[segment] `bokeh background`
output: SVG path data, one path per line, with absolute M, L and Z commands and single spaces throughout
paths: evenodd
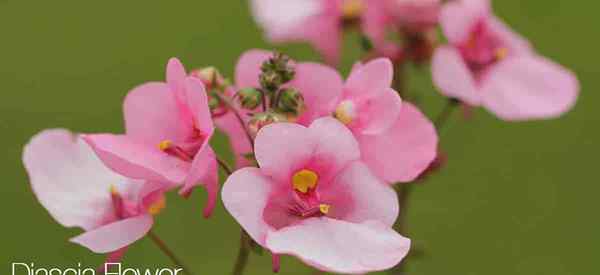
M 443 147 L 450 160 L 444 169 L 415 190 L 408 209 L 409 235 L 425 254 L 409 263 L 408 274 L 426 274 L 463 275 L 600 274 L 599 165 L 600 146 L 599 109 L 600 69 L 598 65 L 600 44 L 600 22 L 597 18 L 598 2 L 583 0 L 499 0 L 494 3 L 497 13 L 532 41 L 540 52 L 573 69 L 579 76 L 582 88 L 578 104 L 572 112 L 557 120 L 506 124 L 482 110 L 476 111 L 473 119 L 466 121 L 456 114 L 441 133 Z M 251 19 L 246 2 L 239 0 L 151 1 L 66 1 L 0 0 L 0 195 L 0 211 L 3 215 L 0 230 L 0 274 L 10 274 L 10 262 L 33 262 L 38 266 L 76 266 L 78 262 L 92 266 L 99 264 L 104 258 L 66 240 L 79 233 L 79 229 L 66 229 L 56 223 L 32 195 L 21 160 L 22 147 L 32 135 L 44 128 L 62 127 L 81 132 L 122 132 L 121 101 L 130 88 L 149 80 L 163 80 L 165 63 L 170 56 L 180 57 L 188 68 L 214 65 L 230 76 L 237 57 L 248 48 L 270 48 Z M 156 230 L 194 270 L 196 274 L 229 274 L 238 248 L 240 228 L 219 204 L 213 219 L 202 219 L 200 210 L 206 195 L 200 190 L 188 202 L 171 194 L 167 209 L 157 219 Z M 431 85 L 428 68 L 411 69 L 409 90 L 421 99 L 429 116 L 437 115 L 444 102 Z M 150 240 L 145 239 L 131 247 L 124 265 L 138 267 L 161 267 L 172 265 Z M 291 45 L 277 48 L 298 59 L 316 60 L 316 54 L 306 45 Z M 251 255 L 248 274 L 270 274 L 270 257 Z M 281 274 L 313 274 L 312 270 L 292 258 L 284 258 Z M 356 35 L 350 35 L 346 40 L 344 74 L 360 53 L 356 48 Z M 221 136 L 213 142 L 220 152 L 228 152 Z

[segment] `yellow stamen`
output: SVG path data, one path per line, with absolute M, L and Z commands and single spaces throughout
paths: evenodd
M 151 204 L 147 209 L 148 213 L 152 215 L 156 215 L 160 213 L 166 206 L 166 200 L 164 197 L 164 196 L 159 199 Z
M 314 172 L 310 170 L 304 169 L 300 171 L 295 173 L 292 178 L 292 181 L 294 189 L 302 193 L 307 193 L 308 191 L 316 186 L 318 181 L 318 175 Z
M 319 207 L 321 213 L 327 215 L 329 211 L 331 206 L 327 204 L 320 204 Z
M 495 53 L 497 61 L 498 60 L 502 60 L 507 57 L 508 53 L 508 49 L 504 47 L 500 48 L 498 48 Z
M 164 140 L 162 141 L 158 144 L 158 148 L 162 151 L 164 151 L 168 149 L 172 146 L 172 141 L 168 140 Z
M 363 0 L 345 0 L 342 6 L 342 12 L 343 18 L 348 19 L 355 19 L 359 18 L 364 10 L 365 6 L 364 5 Z
M 110 193 L 113 195 L 118 195 L 119 193 L 117 189 L 114 185 L 111 185 L 110 188 Z
M 338 105 L 334 113 L 334 117 L 336 118 L 341 122 L 347 125 L 351 123 L 353 121 L 354 113 L 354 106 L 352 102 L 348 101 L 344 101 Z

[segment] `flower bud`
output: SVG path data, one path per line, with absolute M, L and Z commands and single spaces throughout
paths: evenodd
M 215 67 L 209 66 L 211 67 L 200 68 L 202 69 L 193 70 L 190 74 L 190 75 L 199 79 L 200 79 L 207 88 L 208 89 L 216 88 L 223 85 L 224 81 L 224 79 L 217 69 Z
M 280 90 L 279 99 L 277 105 L 277 110 L 284 113 L 289 114 L 296 116 L 302 113 L 305 108 L 304 99 L 301 93 L 297 89 L 293 88 L 287 88 L 281 91 Z
M 268 91 L 275 91 L 282 85 L 288 82 L 293 79 L 295 75 L 295 71 L 288 57 L 280 53 L 276 53 L 261 65 L 261 74 L 259 78 L 260 83 L 263 88 Z
M 237 99 L 239 103 L 243 108 L 247 109 L 252 110 L 259 106 L 262 102 L 263 96 L 262 92 L 256 89 L 252 88 L 245 88 L 238 91 L 237 95 Z
M 274 123 L 283 122 L 287 122 L 287 118 L 284 115 L 272 112 L 267 112 L 263 113 L 258 113 L 253 116 L 250 120 L 248 124 L 248 129 L 252 136 L 256 136 L 259 130 L 265 126 Z

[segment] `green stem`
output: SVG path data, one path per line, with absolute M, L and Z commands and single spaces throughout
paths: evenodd
M 234 275 L 241 275 L 243 274 L 248 261 L 250 249 L 249 248 L 249 237 L 246 232 L 242 229 L 241 231 L 240 238 L 240 245 L 236 261 L 233 272 L 231 273 Z
M 183 273 L 187 275 L 194 275 L 191 271 L 174 253 L 166 244 L 165 242 L 152 231 L 148 231 L 148 236 L 157 246 L 177 267 L 182 268 Z

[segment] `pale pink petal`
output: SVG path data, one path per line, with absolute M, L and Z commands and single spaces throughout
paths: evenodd
M 339 63 L 341 52 L 342 34 L 340 24 L 340 20 L 338 17 L 326 16 L 322 16 L 311 20 L 311 25 L 314 25 L 308 37 L 309 42 L 313 45 L 322 56 L 325 62 L 330 65 L 335 66 Z
M 104 253 L 113 252 L 131 244 L 136 241 L 145 236 L 146 234 L 151 228 L 153 224 L 153 219 L 152 215 L 146 214 L 111 223 L 86 232 L 71 239 L 70 241 L 81 245 L 96 253 Z
M 256 49 L 252 49 L 247 51 L 242 54 L 238 60 L 237 64 L 235 68 L 235 83 L 236 87 L 241 88 L 245 88 L 252 87 L 256 88 L 260 87 L 259 80 L 259 76 L 261 73 L 260 68 L 263 62 L 267 60 L 273 56 L 273 53 L 268 51 Z
M 376 49 L 381 49 L 385 45 L 386 39 L 386 33 L 389 29 L 387 27 L 392 25 L 392 19 L 386 11 L 386 6 L 382 0 L 365 0 L 366 7 L 361 19 L 362 21 L 361 27 L 363 31 L 368 37 L 371 41 Z
M 392 226 L 397 218 L 399 211 L 399 206 L 396 192 L 387 184 L 383 182 L 374 175 L 365 164 L 359 161 L 355 161 L 344 169 L 340 173 L 334 180 L 332 184 L 326 186 L 319 190 L 320 196 L 323 201 L 327 202 L 329 198 L 334 198 L 341 193 L 348 192 L 351 200 L 346 203 L 352 206 L 343 218 L 347 221 L 359 223 L 369 220 L 377 220 L 388 226 Z M 333 212 L 338 205 L 332 205 L 330 211 Z
M 110 192 L 111 186 L 116 186 L 121 192 L 128 179 L 113 172 L 104 166 L 87 144 L 69 131 L 61 129 L 44 130 L 32 138 L 30 142 L 24 147 L 23 160 L 34 193 L 40 202 L 57 222 L 67 227 L 80 227 L 87 230 L 97 227 L 107 220 L 111 220 L 115 218 Z
M 387 132 L 377 135 L 363 135 L 357 136 L 361 148 L 362 158 L 364 162 L 368 165 L 372 172 L 382 179 L 390 183 L 412 181 L 424 171 L 435 158 L 437 153 L 437 149 L 438 137 L 434 126 L 416 107 L 409 103 L 405 102 L 401 108 L 401 112 L 398 119 L 395 123 Z
M 281 254 L 288 254 L 296 256 L 309 265 L 328 272 L 352 274 L 358 274 L 389 269 L 399 263 L 407 254 L 410 248 L 410 240 L 403 237 L 389 227 L 377 222 L 373 221 L 358 224 L 344 221 L 326 218 L 310 218 L 295 226 L 290 226 L 274 232 L 269 232 L 266 242 L 267 247 L 274 253 Z
M 481 20 L 485 20 L 491 15 L 490 6 L 490 0 L 458 0 L 456 1 L 449 1 L 442 9 L 440 15 L 440 23 L 445 36 L 451 44 L 459 44 L 467 40 L 475 24 Z
M 191 125 L 202 133 L 207 140 L 214 133 L 214 126 L 211 113 L 208 104 L 208 98 L 203 83 L 199 79 L 192 77 L 187 77 L 184 82 L 185 86 L 185 104 L 190 111 L 193 119 L 194 125 Z
M 336 119 L 329 117 L 326 117 L 315 120 L 309 127 L 310 135 L 316 142 L 314 149 L 307 153 L 312 154 L 311 164 L 321 172 L 319 176 L 323 182 L 327 182 L 330 177 L 338 174 L 338 172 L 351 162 L 360 158 L 360 151 L 358 143 L 348 128 Z M 307 147 L 303 150 L 311 149 Z
M 522 120 L 555 118 L 570 110 L 574 105 L 578 96 L 579 84 L 575 75 L 565 68 L 545 58 L 538 56 L 522 56 L 507 59 L 492 67 L 487 75 L 482 88 L 483 105 L 500 118 L 506 120 Z
M 298 124 L 288 123 L 275 123 L 263 127 L 258 133 L 255 140 L 255 156 L 261 170 L 265 174 L 273 177 L 278 180 L 287 181 L 295 170 L 301 168 L 310 158 L 316 146 L 316 139 L 307 128 Z
M 520 55 L 533 53 L 533 50 L 528 40 L 519 34 L 515 32 L 500 19 L 494 16 L 493 16 L 488 19 L 487 23 L 490 30 L 502 40 L 502 42 L 507 49 L 509 55 Z
M 162 141 L 167 139 L 175 142 L 182 141 L 187 132 L 186 125 L 181 123 L 178 106 L 173 91 L 164 83 L 152 82 L 137 87 L 130 91 L 125 99 L 123 108 L 124 110 L 125 124 L 127 135 L 139 140 L 149 143 L 157 144 Z
M 184 81 L 187 75 L 187 74 L 183 65 L 177 58 L 171 58 L 168 62 L 166 72 L 166 79 L 169 86 L 173 91 L 178 91 L 183 89 Z
M 257 23 L 262 26 L 271 38 L 276 37 L 286 36 L 293 32 L 296 28 L 304 23 L 308 19 L 321 13 L 323 8 L 322 0 L 288 0 L 284 1 L 278 0 L 252 0 L 251 3 L 252 12 Z
M 362 65 L 364 66 L 357 67 L 351 72 L 344 86 L 344 98 L 360 99 L 365 98 L 370 98 L 378 96 L 382 93 L 389 89 L 392 83 L 393 75 L 393 66 L 390 60 L 386 58 L 379 58 Z
M 361 124 L 363 124 L 359 133 L 372 135 L 379 134 L 389 129 L 398 118 L 402 104 L 402 100 L 396 91 L 390 88 L 388 88 L 377 97 L 373 98 L 367 102 L 363 108 L 362 107 L 360 116 L 364 117 Z
M 473 106 L 479 106 L 481 103 L 481 95 L 476 85 L 474 76 L 461 56 L 458 50 L 450 46 L 442 46 L 436 50 L 432 59 L 432 76 L 433 82 L 442 94 L 446 96 L 459 99 Z
M 235 155 L 236 165 L 237 168 L 245 167 L 251 165 L 245 155 L 252 152 L 252 148 L 246 133 L 242 125 L 232 112 L 228 112 L 228 113 L 221 117 L 214 119 L 217 127 L 227 134 L 230 143 L 234 154 Z
M 211 147 L 208 144 L 198 152 L 193 161 L 189 173 L 184 181 L 184 187 L 180 190 L 180 194 L 185 195 L 183 196 L 189 195 L 193 188 L 199 185 L 204 186 L 208 194 L 206 205 L 204 209 L 204 216 L 209 218 L 216 204 L 218 189 L 218 174 L 216 156 Z
M 343 85 L 343 80 L 337 71 L 330 67 L 321 64 L 313 63 L 300 63 L 295 67 L 296 71 L 295 78 L 287 85 L 298 89 L 304 97 L 306 108 L 305 112 L 299 117 L 298 122 L 306 126 L 315 119 L 329 114 L 335 107 L 336 102 L 342 93 Z
M 184 181 L 190 166 L 190 164 L 166 153 L 162 151 L 155 145 L 141 143 L 127 136 L 122 135 L 100 134 L 84 135 L 83 138 L 94 150 L 104 164 L 116 172 L 131 178 L 163 182 L 165 181 L 178 183 Z
M 264 176 L 258 168 L 243 168 L 233 173 L 225 182 L 222 189 L 221 196 L 224 206 L 229 213 L 235 218 L 249 235 L 259 244 L 264 245 L 265 236 L 267 231 L 269 230 L 269 226 L 263 221 L 263 210 L 266 206 L 272 184 L 268 178 Z

